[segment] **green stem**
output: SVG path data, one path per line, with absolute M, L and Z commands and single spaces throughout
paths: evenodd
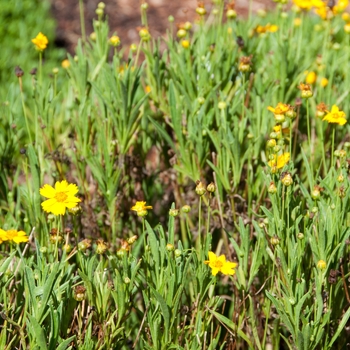
M 20 76 L 19 79 L 20 91 L 21 97 L 22 107 L 24 115 L 27 131 L 29 137 L 30 143 L 32 143 L 32 139 L 29 127 L 27 114 L 26 111 L 24 99 L 22 84 L 22 79 Z
M 202 201 L 202 197 L 200 196 L 199 204 L 198 215 L 198 231 L 197 244 L 197 248 L 199 252 L 201 249 L 201 211 Z
M 79 4 L 80 20 L 81 30 L 83 44 L 84 43 L 86 42 L 86 33 L 85 28 L 84 15 L 84 11 L 83 0 L 79 0 Z
M 332 126 L 332 139 L 331 154 L 331 168 L 333 168 L 334 164 L 334 148 L 335 132 L 335 128 L 336 127 Z
M 312 176 L 312 180 L 314 175 L 313 171 L 313 167 L 312 150 L 311 135 L 310 120 L 309 105 L 309 101 L 307 98 L 306 102 L 307 118 L 307 127 L 308 141 L 310 156 L 310 167 Z M 309 185 L 312 187 L 313 185 L 313 183 Z
M 42 86 L 42 51 L 40 51 L 39 54 L 39 76 L 40 86 Z

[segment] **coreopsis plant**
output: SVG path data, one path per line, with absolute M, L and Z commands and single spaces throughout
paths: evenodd
M 331 111 L 327 111 L 327 113 L 322 120 L 325 121 L 327 121 L 329 123 L 335 123 L 341 125 L 342 125 L 346 124 L 347 120 L 345 117 L 345 113 L 338 109 L 340 108 L 335 105 L 333 105 Z
M 152 206 L 148 206 L 147 207 L 146 202 L 142 201 L 137 201 L 133 207 L 132 206 L 131 210 L 136 212 L 138 216 L 145 216 L 147 215 L 147 211 L 148 209 L 152 209 Z
M 56 215 L 64 215 L 66 211 L 66 208 L 71 209 L 76 207 L 81 200 L 75 196 L 78 192 L 78 187 L 74 184 L 70 184 L 65 180 L 55 183 L 55 188 L 47 184 L 44 185 L 40 190 L 40 194 L 48 199 L 40 204 L 44 211 Z
M 43 34 L 40 31 L 39 33 L 36 37 L 31 40 L 32 42 L 35 46 L 38 51 L 41 51 L 45 50 L 49 42 L 47 37 Z
M 210 250 L 208 253 L 209 260 L 204 261 L 204 264 L 209 265 L 209 266 L 212 270 L 212 276 L 216 276 L 218 272 L 220 272 L 225 275 L 233 275 L 235 274 L 235 270 L 233 270 L 237 267 L 237 263 L 226 261 L 226 259 L 225 255 L 222 255 L 218 256 Z

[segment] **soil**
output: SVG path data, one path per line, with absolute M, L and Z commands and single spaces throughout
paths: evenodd
M 121 39 L 122 46 L 128 46 L 132 43 L 139 41 L 138 28 L 141 27 L 140 0 L 105 0 L 105 12 L 108 17 L 108 21 L 110 25 L 111 34 L 116 33 Z M 197 0 L 148 0 L 149 7 L 147 13 L 150 31 L 153 37 L 164 36 L 169 26 L 168 16 L 172 15 L 175 19 L 174 23 L 176 24 L 187 21 L 193 21 L 197 16 L 195 10 L 197 6 Z M 79 0 L 52 0 L 52 12 L 57 21 L 57 30 L 56 45 L 67 48 L 69 52 L 73 52 L 78 40 L 81 36 L 79 5 Z M 88 36 L 93 30 L 92 25 L 92 20 L 98 18 L 95 13 L 99 0 L 83 0 L 86 31 Z M 253 0 L 251 9 L 255 12 L 260 9 L 270 10 L 274 5 L 271 0 Z M 235 0 L 235 9 L 239 16 L 246 16 L 248 12 L 249 0 Z M 209 14 L 213 2 L 206 0 L 204 3 Z

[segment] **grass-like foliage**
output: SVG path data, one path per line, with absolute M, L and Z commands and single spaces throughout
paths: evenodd
M 275 11 L 237 19 L 233 5 L 216 0 L 209 11 L 199 3 L 197 23 L 170 24 L 167 38 L 153 38 L 147 24 L 147 4 L 141 6 L 143 26 L 140 30 L 140 43 L 124 48 L 122 38 L 110 35 L 103 4 L 99 4 L 93 34 L 87 38 L 84 29 L 74 56 L 68 55 L 61 68 L 52 70 L 45 28 L 40 28 L 42 35 L 21 38 L 23 47 L 37 55 L 37 71 L 30 75 L 23 55 L 12 57 L 12 65 L 17 66 L 1 99 L 0 158 L 0 349 L 7 349 L 230 349 L 342 349 L 348 346 L 350 319 L 349 275 L 350 196 L 349 180 L 350 46 L 350 14 L 342 13 L 347 3 L 339 0 L 335 6 L 315 1 L 295 1 L 294 7 L 278 4 Z

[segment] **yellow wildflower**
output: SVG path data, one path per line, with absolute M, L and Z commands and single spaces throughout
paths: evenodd
M 35 46 L 36 46 L 37 50 L 41 51 L 45 50 L 49 42 L 46 36 L 40 32 L 39 33 L 35 38 L 31 40 Z
M 18 244 L 24 242 L 28 242 L 29 238 L 28 237 L 24 231 L 19 231 L 12 229 L 6 231 L 8 239 L 9 240 L 13 241 Z
M 272 112 L 276 115 L 277 114 L 284 114 L 289 110 L 290 106 L 286 104 L 281 103 L 279 102 L 276 107 L 277 108 L 274 108 L 270 106 L 267 109 Z
M 146 202 L 142 201 L 137 201 L 133 207 L 130 209 L 132 210 L 138 213 L 136 214 L 141 217 L 147 215 L 147 211 L 148 209 L 152 209 L 152 206 L 148 206 L 147 207 Z
M 226 259 L 225 255 L 218 256 L 214 253 L 210 251 L 208 252 L 209 258 L 209 260 L 204 261 L 204 264 L 207 264 L 212 270 L 212 275 L 215 276 L 219 272 L 223 273 L 225 275 L 232 275 L 236 274 L 234 268 L 237 267 L 237 263 L 226 261 Z
M 333 105 L 331 111 L 327 111 L 327 113 L 325 117 L 321 120 L 331 123 L 335 123 L 340 125 L 344 125 L 347 121 L 346 117 L 345 119 L 345 114 L 344 112 L 339 110 L 339 108 L 335 105 Z
M 347 0 L 338 0 L 336 4 L 333 8 L 333 10 L 332 8 L 334 14 L 341 13 L 348 7 L 349 3 L 349 1 Z
M 306 72 L 306 83 L 311 85 L 315 83 L 317 79 L 317 76 L 315 72 L 311 71 L 310 72 L 306 71 L 305 74 Z
M 300 26 L 302 22 L 301 18 L 297 17 L 299 18 L 295 18 L 294 21 L 294 25 L 295 27 L 299 27 Z
M 49 185 L 45 184 L 40 190 L 40 194 L 45 197 L 50 198 L 42 203 L 41 202 L 42 207 L 45 212 L 52 213 L 55 215 L 64 215 L 66 211 L 66 208 L 71 209 L 77 206 L 81 200 L 74 195 L 78 193 L 78 187 L 74 184 L 69 184 L 65 179 L 63 181 L 55 183 L 55 188 Z
M 322 87 L 326 87 L 328 84 L 328 79 L 324 77 L 322 79 L 321 77 L 320 84 Z
M 116 47 L 120 45 L 120 38 L 118 36 L 114 35 L 109 39 L 109 43 L 113 46 Z
M 190 46 L 190 44 L 189 40 L 182 40 L 181 43 L 182 47 L 186 49 Z
M 268 164 L 272 169 L 272 167 L 276 167 L 278 169 L 282 168 L 289 162 L 290 158 L 290 154 L 291 153 L 287 152 L 280 155 L 279 156 L 275 155 L 273 159 L 268 162 Z
M 258 25 L 255 30 L 257 32 L 255 33 L 261 34 L 269 32 L 272 33 L 276 32 L 278 30 L 278 26 L 276 25 L 272 25 L 268 23 L 268 24 L 264 26 Z
M 326 269 L 327 264 L 326 263 L 324 260 L 319 260 L 317 264 L 317 269 L 318 267 L 321 271 L 322 270 Z
M 68 59 L 64 59 L 66 60 L 63 60 L 61 64 L 62 68 L 67 69 L 70 67 L 70 63 Z
M 0 230 L 0 244 L 4 242 L 5 241 L 9 240 L 8 236 L 6 232 L 7 231 L 5 231 L 1 229 Z
M 301 9 L 306 10 L 310 10 L 313 6 L 313 1 L 311 0 L 293 0 L 294 4 Z

